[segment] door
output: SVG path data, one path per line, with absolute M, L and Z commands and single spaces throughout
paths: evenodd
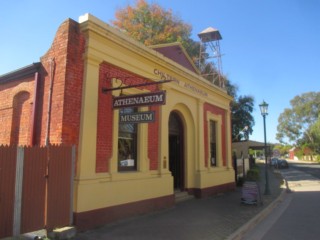
M 183 139 L 183 129 L 182 122 L 180 116 L 176 113 L 174 112 L 170 114 L 169 123 L 169 170 L 171 171 L 174 181 L 174 186 L 173 186 L 175 190 L 184 190 L 184 167 L 183 148 L 184 144 Z

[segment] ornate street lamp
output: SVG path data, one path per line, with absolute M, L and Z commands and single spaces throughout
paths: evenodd
M 268 178 L 267 159 L 267 151 L 266 134 L 266 123 L 265 119 L 267 114 L 268 114 L 268 104 L 264 101 L 258 106 L 260 107 L 261 115 L 263 116 L 264 128 L 264 140 L 265 158 L 265 182 L 266 180 L 265 186 L 265 190 L 264 194 L 266 195 L 270 195 L 269 182 Z

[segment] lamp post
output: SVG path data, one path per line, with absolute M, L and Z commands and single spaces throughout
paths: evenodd
M 263 116 L 264 130 L 264 140 L 265 158 L 265 182 L 266 180 L 265 186 L 265 190 L 264 194 L 266 195 L 270 195 L 269 182 L 268 176 L 267 161 L 267 151 L 266 134 L 266 123 L 265 119 L 267 114 L 268 114 L 268 104 L 264 101 L 258 106 L 260 107 L 261 115 Z

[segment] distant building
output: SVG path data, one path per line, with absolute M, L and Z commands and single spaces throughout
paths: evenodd
M 302 150 L 302 149 L 298 147 L 294 147 L 289 150 L 289 159 L 292 160 L 299 160 L 299 159 L 300 158 L 296 155 L 300 155 L 298 153 L 299 151 L 301 156 L 299 157 L 301 158 L 300 160 L 308 161 L 314 161 L 316 158 L 316 156 L 313 156 L 313 153 L 311 149 L 307 147 Z
M 233 165 L 236 172 L 236 180 L 240 177 L 245 177 L 246 174 L 248 170 L 252 167 L 255 162 L 254 161 L 257 156 L 256 152 L 257 150 L 264 151 L 264 143 L 250 140 L 246 141 L 234 142 L 232 143 Z M 250 156 L 250 150 L 254 151 L 252 156 Z M 270 156 L 267 158 L 270 159 Z
M 233 142 L 232 145 L 232 152 L 236 154 L 237 158 L 245 158 L 243 159 L 249 158 L 249 149 L 256 150 L 264 150 L 264 143 L 256 141 L 249 140 L 247 141 Z

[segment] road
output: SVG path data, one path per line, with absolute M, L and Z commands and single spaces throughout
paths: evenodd
M 309 164 L 298 163 L 290 165 L 289 169 L 282 169 L 281 173 L 286 180 L 291 192 L 287 194 L 282 202 L 259 224 L 250 232 L 245 235 L 243 239 L 248 240 L 282 240 L 307 239 L 311 240 L 316 239 L 320 239 L 320 229 L 319 225 L 320 215 L 320 208 L 319 204 L 320 194 L 320 166 L 317 164 Z
M 296 162 L 290 162 L 290 166 L 292 166 L 292 167 L 302 171 L 308 173 L 313 176 L 320 179 L 320 164 L 316 163 L 312 163 Z

